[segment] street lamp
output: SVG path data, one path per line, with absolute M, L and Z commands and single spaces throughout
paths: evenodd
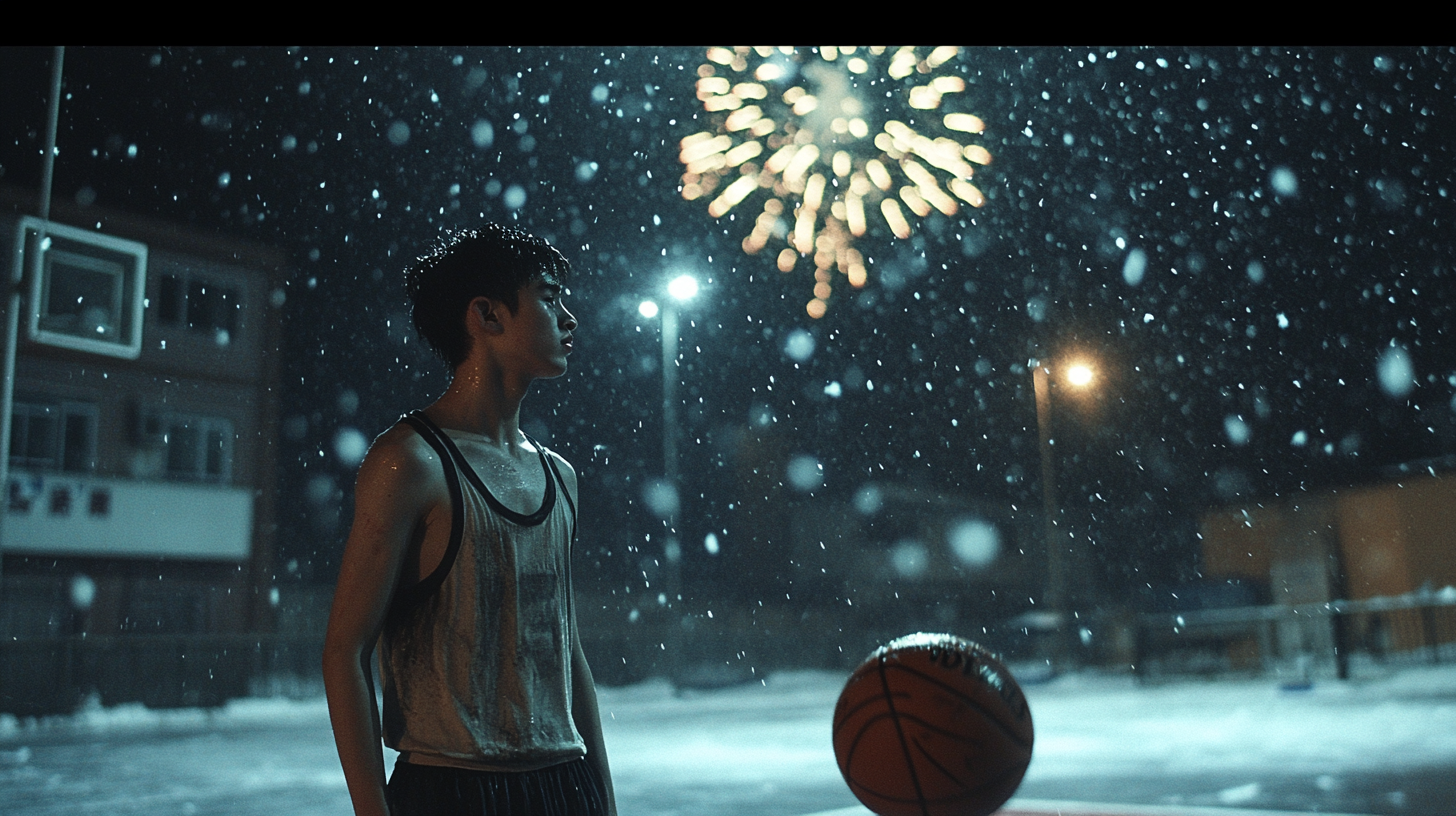
M 696 296 L 699 288 L 697 280 L 691 275 L 683 274 L 674 278 L 667 286 L 669 296 L 662 311 L 663 434 L 664 479 L 676 495 L 678 490 L 677 423 L 677 388 L 680 379 L 676 372 L 679 338 L 678 313 L 677 304 L 686 303 Z M 680 559 L 680 551 L 675 534 L 675 519 L 678 502 L 672 504 L 673 512 L 668 520 L 669 534 L 667 555 L 670 562 L 676 565 Z M 679 571 L 675 566 L 671 572 L 675 574 Z
M 1032 368 L 1039 438 L 1043 500 L 1044 533 L 1047 550 L 1048 580 L 1045 602 L 1048 615 L 1055 617 L 1059 628 L 1068 603 L 1067 549 L 1057 532 L 1058 503 L 1053 455 L 1051 383 L 1052 363 L 1047 360 L 1034 359 L 1029 362 Z M 1095 380 L 1095 371 L 1088 362 L 1074 361 L 1062 367 L 1064 380 L 1068 385 L 1078 388 L 1087 388 Z M 1065 638 L 1055 635 L 1053 657 L 1061 658 L 1065 645 Z
M 676 563 L 680 555 L 673 532 L 677 507 L 678 477 L 676 395 L 679 379 L 675 371 L 677 362 L 679 339 L 678 305 L 694 298 L 699 290 L 699 284 L 694 276 L 683 274 L 672 279 L 667 286 L 668 297 L 661 304 L 653 300 L 643 300 L 639 306 L 639 314 L 648 319 L 661 316 L 662 402 L 662 426 L 663 482 L 672 493 L 673 501 L 662 503 L 669 512 L 664 512 L 670 532 L 665 554 L 670 562 Z
M 656 508 L 666 521 L 667 535 L 662 549 L 666 564 L 665 596 L 669 605 L 680 597 L 681 590 L 681 546 L 677 537 L 676 524 L 680 502 L 677 445 L 677 390 L 679 383 L 677 364 L 679 340 L 678 306 L 694 299 L 700 288 L 693 275 L 683 274 L 672 279 L 667 286 L 668 297 L 660 303 L 645 299 L 639 306 L 639 313 L 646 318 L 660 317 L 661 321 L 663 490 L 665 494 Z M 667 639 L 674 641 L 672 653 L 668 658 L 669 666 L 674 666 L 680 657 L 677 647 L 680 626 L 671 626 Z
M 1067 379 L 1070 384 L 1080 387 L 1084 387 L 1090 384 L 1094 377 L 1092 369 L 1086 363 L 1074 363 L 1067 367 Z

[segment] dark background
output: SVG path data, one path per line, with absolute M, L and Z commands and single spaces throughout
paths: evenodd
M 917 485 L 1005 508 L 1034 536 L 1041 491 L 1029 357 L 1082 352 L 1098 360 L 1099 382 L 1088 396 L 1054 393 L 1056 453 L 1065 522 L 1092 555 L 1084 593 L 1095 603 L 1146 609 L 1172 585 L 1198 577 L 1196 513 L 1211 507 L 1380 478 L 1394 465 L 1455 454 L 1452 256 L 1455 53 L 1451 49 L 1115 48 L 966 49 L 958 61 L 994 161 L 978 179 L 987 206 L 917 222 L 908 241 L 876 232 L 856 244 L 870 260 L 870 284 L 857 293 L 840 286 L 824 319 L 808 319 L 809 274 L 777 272 L 771 252 L 743 254 L 744 218 L 715 219 L 679 194 L 678 140 L 707 126 L 693 87 L 701 48 L 101 48 L 68 47 L 54 196 L 86 206 L 148 215 L 287 250 L 295 276 L 286 281 L 279 581 L 332 582 L 349 516 L 352 471 L 332 442 L 346 428 L 372 435 L 443 390 L 447 372 L 411 337 L 399 270 L 444 231 L 488 220 L 512 221 L 557 243 L 578 268 L 569 303 L 582 323 L 571 372 L 530 397 L 526 427 L 571 458 L 583 477 L 584 545 L 598 591 L 632 585 L 653 570 L 663 523 L 643 504 L 644 485 L 661 474 L 659 335 L 635 307 L 680 269 L 707 280 L 705 294 L 684 310 L 681 385 L 684 581 L 689 604 L 744 603 L 789 589 L 794 566 L 756 540 L 783 520 L 785 499 L 848 504 L 867 482 Z M 51 49 L 1 48 L 0 185 L 38 187 Z M 798 453 L 823 463 L 824 485 L 807 498 L 784 486 L 783 466 Z M 1382 388 L 1379 367 L 1404 353 L 1414 375 L 1413 388 Z M 797 363 L 783 349 L 795 329 L 815 337 L 813 358 Z M 1132 286 L 1122 272 L 1130 250 L 1146 253 L 1146 276 Z M 518 211 L 503 203 L 513 184 L 526 194 Z M 717 557 L 699 545 L 710 531 L 723 542 Z M 484 148 L 471 139 L 482 121 L 494 136 Z

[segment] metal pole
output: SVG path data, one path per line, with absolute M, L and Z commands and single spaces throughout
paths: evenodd
M 1054 616 L 1057 630 L 1052 633 L 1052 658 L 1055 664 L 1064 658 L 1064 633 L 1060 632 L 1067 603 L 1066 548 L 1058 534 L 1057 517 L 1058 505 L 1053 457 L 1051 423 L 1050 370 L 1045 361 L 1033 360 L 1033 379 L 1040 450 L 1044 533 L 1047 552 L 1047 592 L 1044 600 L 1047 613 Z
M 53 57 L 51 91 L 48 112 L 47 137 L 43 163 L 43 171 L 40 210 L 37 216 L 44 221 L 49 221 L 50 204 L 58 126 L 58 120 L 64 56 L 64 46 L 56 46 Z
M 665 483 L 672 492 L 672 500 L 666 520 L 667 535 L 663 547 L 665 574 L 665 588 L 668 628 L 664 642 L 668 652 L 665 656 L 665 667 L 671 680 L 676 683 L 681 665 L 682 624 L 677 604 L 681 594 L 681 547 L 676 526 L 681 500 L 679 485 L 677 453 L 677 426 L 676 395 L 679 376 L 677 362 L 679 339 L 678 313 L 675 306 L 669 298 L 661 311 L 663 395 L 662 417 L 663 425 L 663 470 Z
M 21 305 L 25 268 L 16 264 L 7 277 L 5 352 L 3 367 L 3 380 L 0 384 L 0 492 L 0 552 L 3 552 L 5 522 L 9 503 L 9 467 L 15 374 Z M 64 60 L 64 46 L 55 46 L 53 57 L 46 142 L 44 153 L 38 217 L 42 222 L 34 244 L 34 252 L 24 252 L 25 235 L 21 230 L 18 235 L 24 258 L 32 276 L 40 274 L 47 225 L 49 220 Z
M 1060 613 L 1065 605 L 1066 598 L 1065 553 L 1057 532 L 1057 496 L 1052 446 L 1051 423 L 1051 403 L 1049 389 L 1049 368 L 1043 363 L 1037 360 L 1033 372 L 1041 468 L 1044 532 L 1047 547 L 1048 571 L 1048 589 L 1045 602 L 1051 612 Z
M 664 479 L 675 492 L 678 487 L 676 399 L 677 382 L 678 317 L 676 307 L 669 302 L 662 308 L 663 439 Z M 675 526 L 675 512 L 668 519 L 670 530 Z

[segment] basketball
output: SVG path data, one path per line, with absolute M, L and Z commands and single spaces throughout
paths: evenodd
M 987 816 L 1005 803 L 1020 784 L 1031 758 L 1033 739 L 1032 717 L 1022 691 L 1005 666 L 983 646 L 952 635 L 919 633 L 900 638 L 878 649 L 850 676 L 835 709 L 833 743 L 840 770 L 856 798 L 880 816 Z

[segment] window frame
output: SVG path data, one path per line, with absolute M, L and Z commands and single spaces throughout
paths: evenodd
M 15 469 L 62 473 L 95 473 L 97 468 L 99 409 L 95 403 L 71 400 L 16 398 L 12 404 L 11 425 L 10 468 Z M 50 439 L 42 444 L 49 449 L 44 456 L 29 456 L 32 419 L 44 415 L 54 417 L 55 423 Z M 71 433 L 77 419 L 81 421 L 79 435 Z

